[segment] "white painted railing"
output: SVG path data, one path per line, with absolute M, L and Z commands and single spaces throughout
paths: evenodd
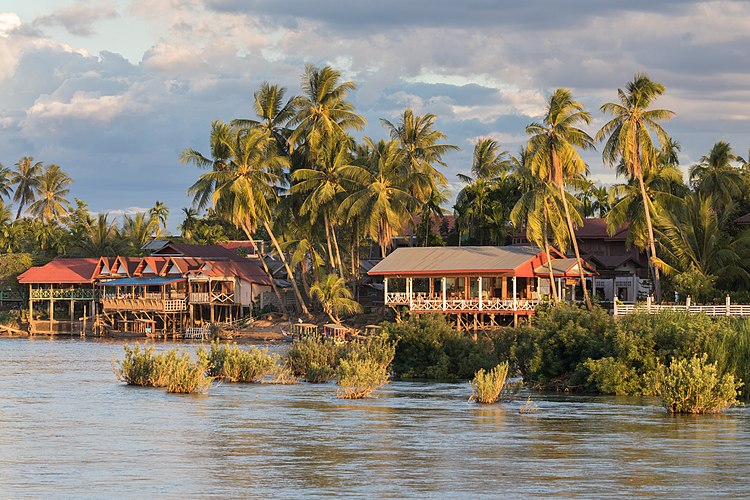
M 729 316 L 733 317 L 750 316 L 750 305 L 695 305 L 685 304 L 681 305 L 675 304 L 664 305 L 660 304 L 616 304 L 613 310 L 614 315 L 618 316 L 636 313 L 657 313 L 665 311 L 688 312 L 692 314 L 698 314 L 702 313 L 711 316 Z
M 467 311 L 488 312 L 521 311 L 531 311 L 535 309 L 539 302 L 536 300 L 531 300 L 519 299 L 515 300 L 509 299 L 484 299 L 480 301 L 479 299 L 447 299 L 444 301 L 441 299 L 429 299 L 413 298 L 411 305 L 410 310 L 414 311 L 431 312 L 448 312 Z
M 409 304 L 408 294 L 405 292 L 388 292 L 385 297 L 385 304 Z

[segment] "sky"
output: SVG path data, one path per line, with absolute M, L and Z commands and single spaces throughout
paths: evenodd
M 515 152 L 526 142 L 525 126 L 541 118 L 546 101 L 558 86 L 569 88 L 594 116 L 588 131 L 593 135 L 605 121 L 598 107 L 617 98 L 617 91 L 641 71 L 667 88 L 654 105 L 677 113 L 664 127 L 682 146 L 680 160 L 685 172 L 719 140 L 727 140 L 739 155 L 747 156 L 750 139 L 750 1 L 703 2 L 686 0 L 581 1 L 413 0 L 349 0 L 89 0 L 0 0 L 0 163 L 11 168 L 23 156 L 62 167 L 74 180 L 70 195 L 87 201 L 92 211 L 119 214 L 145 210 L 159 200 L 172 208 L 168 227 L 174 231 L 190 201 L 185 192 L 202 171 L 179 163 L 178 154 L 188 147 L 207 153 L 211 121 L 252 117 L 252 94 L 264 80 L 283 85 L 291 96 L 300 93 L 300 77 L 306 63 L 333 66 L 358 85 L 350 100 L 369 123 L 360 134 L 378 139 L 387 137 L 380 119 L 396 119 L 408 105 L 418 114 L 437 114 L 436 125 L 460 151 L 445 156 L 452 197 L 462 188 L 456 174 L 470 170 L 473 145 L 481 137 L 495 138 L 506 151 Z M 597 151 L 585 155 L 593 179 L 605 184 L 617 182 L 613 169 L 603 164 Z

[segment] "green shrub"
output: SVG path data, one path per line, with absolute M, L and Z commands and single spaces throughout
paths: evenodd
M 205 358 L 199 358 L 198 362 L 193 362 L 188 352 L 180 352 L 175 354 L 173 361 L 167 365 L 168 369 L 165 377 L 166 381 L 165 387 L 169 393 L 202 393 L 207 391 L 211 384 L 212 379 L 206 375 L 208 367 Z
M 709 350 L 709 358 L 717 363 L 721 373 L 728 373 L 734 375 L 735 379 L 745 381 L 750 380 L 750 321 L 745 318 L 732 320 L 729 327 L 713 337 L 713 342 Z M 745 400 L 750 399 L 750 387 L 746 383 L 741 389 L 741 397 Z
M 478 403 L 489 404 L 496 402 L 499 398 L 505 384 L 508 373 L 508 363 L 505 362 L 498 365 L 494 368 L 488 371 L 481 369 L 476 373 L 471 383 L 472 393 L 470 400 L 474 400 Z
M 707 363 L 707 354 L 700 356 L 694 356 L 690 359 L 673 359 L 669 366 L 660 365 L 655 372 L 653 379 L 654 393 L 661 399 L 664 406 L 669 413 L 714 413 L 723 411 L 733 405 L 739 404 L 736 398 L 741 382 L 736 382 L 734 376 L 730 374 L 720 375 L 715 363 L 711 364 Z
M 263 377 L 273 374 L 278 370 L 277 365 L 279 357 L 268 353 L 267 349 L 261 350 L 253 346 L 247 351 L 241 349 L 235 344 L 221 344 L 217 341 L 213 341 L 209 353 L 199 352 L 199 357 L 205 357 L 209 375 L 230 382 L 259 382 Z
M 117 361 L 116 367 L 113 359 L 113 370 L 117 379 L 129 385 L 146 386 L 151 386 L 154 366 L 154 362 L 153 347 L 143 348 L 137 343 L 132 349 L 129 344 L 124 346 L 125 356 L 122 361 Z
M 388 366 L 375 358 L 357 355 L 346 359 L 342 359 L 339 365 L 337 382 L 339 386 L 337 393 L 338 398 L 351 399 L 358 399 L 370 396 L 374 390 L 387 384 L 388 380 Z
M 591 312 L 566 303 L 555 306 L 541 309 L 533 320 L 533 325 L 512 329 L 505 334 L 515 337 L 515 341 L 507 357 L 516 364 L 523 377 L 525 382 L 545 389 L 564 390 L 591 390 L 592 386 L 588 380 L 589 372 L 584 365 L 587 359 L 598 359 L 612 355 L 614 350 L 613 339 L 617 328 L 615 320 L 604 310 L 597 305 Z
M 588 381 L 593 384 L 600 393 L 605 394 L 628 395 L 637 394 L 641 393 L 641 379 L 627 363 L 617 358 L 611 357 L 606 357 L 595 360 L 589 359 L 585 361 L 584 366 L 590 373 L 588 377 Z
M 306 381 L 317 383 L 332 380 L 335 376 L 340 361 L 347 353 L 349 347 L 345 344 L 339 344 L 328 341 L 320 337 L 312 337 L 294 341 L 287 354 L 285 362 L 295 376 L 303 377 Z
M 189 354 L 177 349 L 171 349 L 162 353 L 154 354 L 154 347 L 143 348 L 137 343 L 132 349 L 129 345 L 124 345 L 125 355 L 124 361 L 113 362 L 113 369 L 118 380 L 125 382 L 130 385 L 165 387 L 169 393 L 188 393 L 205 392 L 210 386 L 212 379 L 205 374 L 208 368 L 205 357 L 198 356 L 198 362 L 193 362 Z
M 476 341 L 464 333 L 453 330 L 443 317 L 436 315 L 424 315 L 419 317 L 412 317 L 400 323 L 383 323 L 383 332 L 393 341 L 397 342 L 392 368 L 395 375 L 403 379 L 427 379 L 450 380 L 470 377 L 481 368 L 489 369 L 499 363 L 493 342 L 489 339 L 484 337 Z

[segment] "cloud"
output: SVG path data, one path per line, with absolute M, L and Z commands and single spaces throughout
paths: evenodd
M 119 16 L 117 10 L 108 2 L 103 2 L 92 6 L 81 4 L 74 4 L 57 10 L 50 14 L 41 16 L 36 18 L 33 23 L 36 26 L 60 26 L 67 30 L 70 34 L 80 36 L 90 36 L 95 34 L 94 25 L 101 20 L 112 19 Z
M 0 15 L 0 37 L 7 38 L 9 34 L 21 26 L 21 21 L 20 17 L 16 14 L 12 12 L 2 12 Z

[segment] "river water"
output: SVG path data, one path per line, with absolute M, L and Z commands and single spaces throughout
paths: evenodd
M 469 383 L 446 384 L 394 382 L 378 392 L 375 399 L 348 401 L 335 398 L 335 385 L 218 385 L 205 395 L 171 395 L 160 389 L 128 387 L 114 380 L 110 360 L 122 357 L 122 342 L 4 338 L 0 340 L 0 497 L 286 497 L 312 496 L 407 497 L 587 496 L 698 497 L 747 496 L 750 483 L 750 409 L 733 409 L 722 415 L 672 417 L 650 399 L 530 394 L 537 412 L 520 414 L 521 401 L 491 405 L 468 403 Z

